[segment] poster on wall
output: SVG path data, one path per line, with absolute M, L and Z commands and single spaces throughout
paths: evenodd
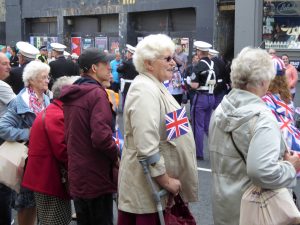
M 71 37 L 71 53 L 75 53 L 79 56 L 81 53 L 81 37 Z
M 117 51 L 119 50 L 119 38 L 117 37 L 110 37 L 109 40 L 109 52 L 113 54 Z
M 58 42 L 58 37 L 54 37 L 40 36 L 30 36 L 29 43 L 33 45 L 38 48 L 39 48 L 44 45 L 48 47 L 46 48 L 49 50 L 51 50 L 51 48 L 50 44 L 56 42 Z
M 189 38 L 184 37 L 182 38 L 172 38 L 173 41 L 175 45 L 179 45 L 182 46 L 183 51 L 188 57 L 189 53 Z
M 107 47 L 107 37 L 95 37 L 95 47 L 102 51 L 109 49 Z
M 87 38 L 82 38 L 82 50 L 84 50 L 91 47 L 94 47 L 94 42 L 93 38 L 89 38 L 91 37 Z

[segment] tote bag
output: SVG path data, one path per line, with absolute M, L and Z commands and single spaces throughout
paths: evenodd
M 292 196 L 289 192 L 287 188 L 283 188 L 272 190 L 266 190 L 256 186 L 252 185 L 245 191 L 242 197 L 240 209 L 240 225 L 265 225 L 269 224 L 276 225 L 281 225 L 296 224 L 300 223 L 300 213 L 293 200 Z
M 9 187 L 17 192 L 21 191 L 20 190 L 20 185 L 23 177 L 25 161 L 28 155 L 28 148 L 22 143 L 15 142 L 11 142 L 5 141 L 0 147 L 0 183 L 1 183 Z

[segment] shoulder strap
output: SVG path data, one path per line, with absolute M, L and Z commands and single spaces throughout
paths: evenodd
M 230 136 L 233 144 L 238 153 L 246 165 L 246 160 L 244 156 L 240 150 L 237 146 L 233 138 L 232 132 L 230 132 Z M 252 119 L 251 120 L 251 134 L 253 138 L 254 132 L 254 127 L 257 121 L 257 115 Z
M 205 60 L 201 59 L 200 61 L 205 63 L 209 68 L 211 70 L 213 70 L 214 64 L 213 60 L 212 62 L 211 60 L 211 65 L 209 65 L 209 63 Z

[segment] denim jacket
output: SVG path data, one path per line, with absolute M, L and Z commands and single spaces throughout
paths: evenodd
M 0 118 L 0 138 L 6 141 L 29 141 L 30 126 L 31 127 L 36 116 L 34 112 L 29 108 L 28 103 L 26 103 L 28 96 L 26 96 L 27 92 L 26 93 L 27 88 L 23 88 L 20 92 L 15 99 L 13 99 L 9 105 L 7 112 Z M 48 96 L 44 95 L 44 100 L 45 106 L 48 106 L 50 103 Z

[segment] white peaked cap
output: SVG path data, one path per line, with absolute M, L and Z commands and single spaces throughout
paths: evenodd
M 200 41 L 195 41 L 194 43 L 194 47 L 199 50 L 202 51 L 209 51 L 209 50 L 212 46 L 212 45 L 206 42 Z
M 62 44 L 58 43 L 51 43 L 50 46 L 51 46 L 53 50 L 60 52 L 64 52 L 64 51 L 66 48 L 66 46 Z
M 27 42 L 20 41 L 16 43 L 16 47 L 19 49 L 20 54 L 26 57 L 31 59 L 35 59 L 36 57 L 40 52 L 37 48 Z
M 213 56 L 216 56 L 220 53 L 214 49 L 209 49 L 209 54 Z
M 128 44 L 126 44 L 127 51 L 131 52 L 132 54 L 136 51 L 136 47 L 134 47 Z

